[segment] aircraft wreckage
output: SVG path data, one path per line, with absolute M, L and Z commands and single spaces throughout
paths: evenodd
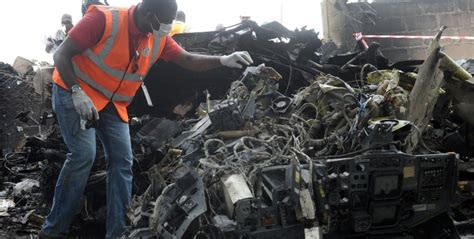
M 290 31 L 277 23 L 263 25 L 247 22 L 219 32 L 192 33 L 175 36 L 186 50 L 208 54 L 222 54 L 236 50 L 248 50 L 257 64 L 242 71 L 219 69 L 198 75 L 164 62 L 156 65 L 147 80 L 155 107 L 147 107 L 143 95 L 138 95 L 129 110 L 134 118 L 130 121 L 134 153 L 134 195 L 128 216 L 130 228 L 124 238 L 454 238 L 472 233 L 473 225 L 472 168 L 474 124 L 472 110 L 473 82 L 472 75 L 443 53 L 439 44 L 442 28 L 427 50 L 427 60 L 391 63 L 379 52 L 377 43 L 370 44 L 367 49 L 357 46 L 354 52 L 339 54 L 332 43 L 322 43 L 314 31 L 305 29 Z M 2 146 L 4 156 L 0 173 L 3 183 L 0 194 L 0 224 L 5 238 L 33 235 L 38 231 L 49 208 L 57 175 L 67 152 L 53 118 L 44 113 L 39 123 L 30 119 L 43 112 L 17 107 L 16 129 L 42 125 L 42 135 L 26 135 L 14 149 Z M 71 235 L 88 238 L 102 237 L 105 229 L 105 164 L 101 146 L 83 198 L 83 205 L 71 230 Z M 30 81 L 3 64 L 0 73 L 6 96 Z

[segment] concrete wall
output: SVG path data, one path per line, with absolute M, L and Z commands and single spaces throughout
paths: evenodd
M 376 25 L 374 26 L 368 18 L 361 13 L 361 8 L 367 12 L 368 7 L 358 3 L 348 4 L 349 16 L 354 17 L 362 22 L 357 30 L 361 30 L 365 34 L 383 34 L 412 35 L 435 35 L 439 28 L 443 25 L 449 26 L 443 35 L 466 36 L 474 36 L 474 0 L 380 0 L 370 4 L 370 8 L 376 11 L 376 16 L 372 18 Z M 354 29 L 348 21 L 349 17 L 344 13 L 343 8 L 334 6 L 335 0 L 326 0 L 323 4 L 323 15 L 326 21 L 324 25 L 325 37 L 331 38 L 338 44 L 347 49 L 353 45 L 353 39 L 351 35 Z M 396 40 L 388 39 L 376 39 L 381 43 L 382 51 L 387 57 L 393 61 L 412 59 L 425 59 L 426 49 L 431 40 L 418 40 L 400 39 Z M 465 58 L 474 58 L 474 41 L 463 41 L 443 40 L 442 44 L 449 55 L 456 59 Z

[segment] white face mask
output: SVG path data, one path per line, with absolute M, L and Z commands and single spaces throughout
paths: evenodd
M 155 30 L 152 24 L 150 22 L 150 25 L 153 31 L 153 34 L 156 39 L 160 39 L 160 38 L 164 37 L 170 33 L 172 29 L 172 24 L 165 24 L 160 22 L 158 18 L 154 15 L 155 18 L 160 24 L 159 30 Z
M 152 28 L 153 30 L 153 34 L 156 39 L 159 39 L 166 36 L 171 32 L 172 28 L 172 24 L 168 24 L 160 23 L 160 27 L 158 31 Z

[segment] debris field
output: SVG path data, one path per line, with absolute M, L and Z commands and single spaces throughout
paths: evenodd
M 473 234 L 474 203 L 472 195 L 473 183 L 474 132 L 472 59 L 457 63 L 442 51 L 439 41 L 443 27 L 427 49 L 426 59 L 392 62 L 381 54 L 378 42 L 372 42 L 366 47 L 356 40 L 354 51 L 341 53 L 332 42 L 323 43 L 316 32 L 304 28 L 291 31 L 276 22 L 260 25 L 249 21 L 218 32 L 189 33 L 176 36 L 176 40 L 188 51 L 211 55 L 218 55 L 236 51 L 248 51 L 256 64 L 243 70 L 218 69 L 198 75 L 162 61 L 154 67 L 146 80 L 155 107 L 147 107 L 143 95 L 138 94 L 129 109 L 134 158 L 133 200 L 128 214 L 129 230 L 122 238 L 454 238 Z M 29 238 L 37 234 L 51 205 L 55 182 L 68 153 L 43 90 L 35 90 L 40 70 L 21 74 L 7 64 L 0 64 L 1 147 L 3 156 L 0 160 L 0 238 Z M 98 144 L 97 157 L 71 232 L 73 238 L 101 238 L 105 233 L 106 209 L 105 205 L 106 167 L 102 146 Z M 41 84 L 42 89 L 49 89 L 49 84 Z

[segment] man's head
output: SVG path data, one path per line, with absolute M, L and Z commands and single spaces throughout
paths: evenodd
M 69 14 L 64 14 L 61 19 L 61 23 L 65 28 L 65 32 L 68 33 L 73 27 L 74 26 L 72 22 L 72 16 Z
M 161 24 L 171 24 L 176 16 L 177 9 L 177 5 L 176 0 L 142 0 L 142 2 L 137 9 L 136 22 L 139 29 L 144 32 L 153 32 L 153 30 L 159 31 Z
M 218 24 L 216 27 L 216 31 L 224 31 L 225 29 L 225 28 L 224 24 Z
M 241 15 L 240 17 L 240 21 L 243 22 L 251 20 L 251 16 L 245 15 Z
M 177 21 L 186 22 L 186 16 L 184 12 L 182 11 L 178 11 L 176 14 L 176 19 Z

